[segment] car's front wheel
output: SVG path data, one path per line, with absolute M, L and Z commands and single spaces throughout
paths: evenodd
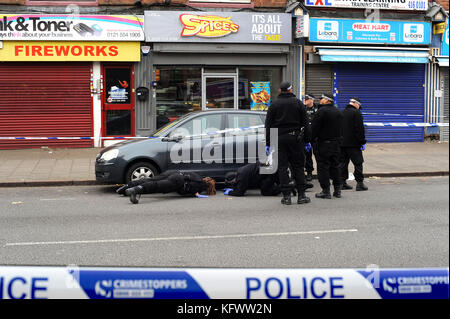
M 158 175 L 159 173 L 155 166 L 148 162 L 140 162 L 133 164 L 127 171 L 125 181 L 127 184 L 131 181 L 132 181 L 145 178 L 149 178 Z

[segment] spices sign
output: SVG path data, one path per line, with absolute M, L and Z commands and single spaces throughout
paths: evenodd
M 146 11 L 144 28 L 145 32 L 145 41 L 150 42 L 194 42 L 215 43 L 219 42 L 224 43 L 291 43 L 291 22 L 292 18 L 290 14 L 282 13 L 258 13 L 236 12 L 210 12 L 203 14 L 197 12 L 175 11 Z

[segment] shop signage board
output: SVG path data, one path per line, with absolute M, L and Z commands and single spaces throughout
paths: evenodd
M 426 11 L 428 8 L 428 0 L 305 0 L 305 5 L 309 7 L 341 8 L 364 9 L 404 10 L 413 11 Z
M 163 11 L 145 11 L 145 41 L 150 42 L 186 42 L 209 43 L 270 43 L 274 44 L 287 43 L 291 43 L 291 25 L 292 15 L 284 13 L 259 13 L 237 12 L 213 12 Z
M 27 41 L 5 41 L 3 49 L 0 50 L 0 61 L 125 61 L 129 62 L 136 61 L 140 61 L 140 42 L 73 42 L 57 41 L 53 42 L 47 41 L 44 42 L 36 41 L 31 42 Z
M 332 19 L 310 18 L 310 36 L 309 40 L 312 42 L 341 43 L 380 44 L 424 45 L 431 44 L 431 24 L 427 22 L 401 21 L 384 21 L 386 20 L 375 21 L 344 19 Z
M 144 22 L 143 16 L 123 15 L 45 15 L 23 14 L 0 14 L 0 40 L 11 40 L 18 41 L 22 40 L 31 41 L 144 41 L 144 36 L 143 28 Z
M 447 56 L 448 58 L 449 54 L 449 20 L 447 20 L 446 27 L 443 35 L 442 46 L 442 55 Z

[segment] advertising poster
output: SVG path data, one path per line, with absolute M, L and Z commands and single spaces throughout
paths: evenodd
M 73 15 L 11 14 L 0 15 L 0 40 L 53 41 L 144 41 L 144 20 L 142 16 L 112 15 Z
M 251 110 L 267 110 L 270 105 L 271 101 L 271 97 L 270 82 L 250 82 L 251 86 L 251 105 L 250 103 Z
M 271 44 L 291 43 L 291 38 L 292 18 L 290 14 L 284 13 L 262 13 L 232 12 L 207 12 L 209 13 L 182 11 L 145 11 L 145 40 L 148 42 L 182 42 L 215 43 L 219 42 L 224 43 L 262 43 Z

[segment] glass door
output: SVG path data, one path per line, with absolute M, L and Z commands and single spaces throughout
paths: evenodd
M 237 74 L 215 73 L 202 73 L 202 110 L 220 108 L 226 108 L 237 109 L 238 105 L 238 87 Z
M 103 136 L 134 136 L 134 130 L 134 78 L 132 65 L 109 65 L 103 65 L 102 75 L 104 83 L 104 88 L 102 91 L 102 122 Z

